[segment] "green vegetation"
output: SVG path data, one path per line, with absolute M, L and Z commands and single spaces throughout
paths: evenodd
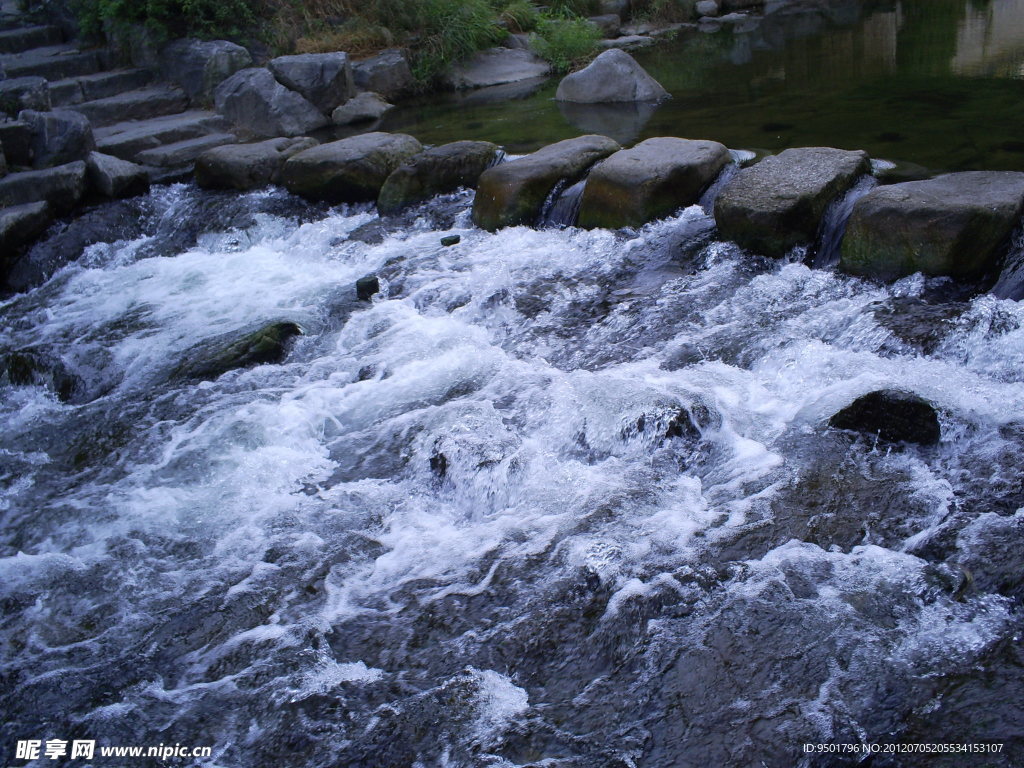
M 597 42 L 601 37 L 601 33 L 597 26 L 583 18 L 571 17 L 546 16 L 538 23 L 536 32 L 531 37 L 531 48 L 540 56 L 548 61 L 557 72 L 565 72 L 589 60 L 595 54 Z

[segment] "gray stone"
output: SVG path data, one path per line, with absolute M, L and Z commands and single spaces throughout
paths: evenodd
M 295 136 L 309 133 L 328 124 L 327 118 L 314 106 L 302 96 L 280 84 L 266 68 L 249 68 L 237 72 L 220 84 L 215 91 L 216 110 L 244 130 L 260 137 Z
M 850 273 L 891 281 L 918 271 L 931 276 L 947 276 L 960 279 L 976 278 L 995 268 L 1005 246 L 1024 209 L 1024 172 L 978 172 L 950 173 L 930 180 L 909 182 L 876 188 L 857 202 L 850 217 L 842 245 L 841 268 Z
M 574 182 L 593 164 L 618 150 L 620 145 L 606 136 L 588 135 L 555 143 L 522 158 L 489 168 L 480 177 L 473 207 L 473 221 L 480 227 L 492 232 L 502 227 L 533 223 L 539 214 L 543 203 L 559 181 Z
M 378 210 L 384 214 L 396 213 L 406 207 L 426 200 L 436 195 L 451 192 L 462 187 L 475 188 L 481 174 L 494 163 L 499 151 L 498 146 L 489 142 L 475 141 L 458 141 L 429 149 L 413 157 L 390 174 L 381 189 L 377 202 Z
M 449 85 L 457 89 L 470 89 L 523 81 L 546 75 L 550 70 L 550 65 L 545 61 L 529 50 L 505 48 L 491 48 L 474 53 L 464 61 L 454 65 L 446 79 Z
M 201 343 L 189 351 L 187 358 L 174 373 L 175 377 L 202 380 L 213 380 L 231 370 L 282 362 L 287 355 L 293 338 L 302 335 L 302 329 L 294 323 L 279 320 L 238 337 L 230 333 L 214 340 Z
M 720 143 L 672 138 L 651 138 L 629 149 L 619 151 L 597 165 L 589 175 L 582 198 L 578 221 L 580 227 L 597 228 L 638 227 L 650 221 L 667 216 L 680 208 L 694 204 L 730 160 L 728 149 Z
M 0 112 L 13 116 L 24 110 L 48 111 L 51 107 L 48 82 L 44 77 L 26 76 L 0 80 Z
M 719 15 L 720 9 L 717 0 L 699 0 L 695 5 L 695 10 L 698 15 L 704 17 L 715 17 Z
M 11 255 L 18 249 L 32 240 L 44 231 L 52 221 L 53 217 L 48 202 L 43 201 L 0 208 L 0 251 L 5 257 Z M 0 264 L 6 273 L 7 264 Z
M 612 13 L 589 17 L 588 21 L 597 26 L 605 37 L 614 37 L 619 34 L 621 27 L 621 19 L 618 14 Z
M 353 63 L 353 76 L 358 90 L 376 92 L 388 99 L 394 99 L 407 93 L 414 88 L 414 80 L 407 59 L 400 50 L 391 49 L 365 60 Z
M 797 245 L 809 245 L 813 243 L 828 205 L 851 188 L 859 176 L 870 170 L 868 155 L 861 151 L 848 151 L 830 148 L 812 147 L 790 149 L 742 170 L 722 190 L 716 199 L 714 214 L 720 235 L 744 247 L 769 256 L 780 257 Z
M 116 94 L 108 97 L 70 106 L 69 109 L 84 115 L 95 128 L 103 127 L 127 121 L 144 120 L 182 112 L 188 105 L 188 97 L 180 88 L 163 84 L 160 84 Z
M 391 172 L 422 149 L 419 141 L 409 135 L 371 132 L 324 144 L 296 154 L 286 162 L 281 175 L 284 185 L 291 191 L 309 199 L 324 200 L 334 203 L 376 200 L 382 186 Z
M 364 92 L 355 96 L 343 105 L 336 108 L 331 115 L 332 122 L 337 125 L 347 125 L 355 123 L 377 120 L 394 107 L 377 93 L 369 92 Z
M 86 186 L 86 164 L 82 161 L 76 161 L 68 164 L 48 169 L 12 173 L 0 179 L 0 206 L 14 206 L 45 201 L 49 203 L 55 214 L 62 215 L 74 209 L 82 199 Z
M 195 160 L 205 152 L 216 147 L 235 144 L 239 139 L 232 133 L 213 133 L 202 136 L 173 143 L 142 151 L 136 155 L 136 161 L 146 165 L 164 169 L 172 169 L 175 173 L 167 174 L 163 173 L 151 175 L 154 182 L 174 178 L 180 172 L 186 174 L 191 171 Z
M 0 139 L 8 165 L 13 166 L 27 167 L 32 165 L 32 132 L 30 127 L 22 121 L 0 121 Z
M 602 53 L 584 69 L 566 76 L 560 83 L 556 92 L 556 100 L 580 103 L 655 101 L 668 96 L 667 91 L 656 81 L 626 52 L 618 49 L 611 49 Z
M 132 121 L 101 128 L 95 131 L 98 150 L 104 153 L 131 160 L 143 151 L 157 148 L 169 144 L 226 131 L 230 128 L 230 123 L 215 113 L 202 110 L 194 110 L 187 112 L 138 122 Z
M 36 169 L 60 165 L 77 160 L 82 160 L 96 147 L 91 126 L 87 118 L 76 112 L 69 110 L 57 110 L 45 112 L 26 110 L 19 114 L 19 120 L 27 125 L 32 133 L 32 149 L 33 165 Z
M 89 179 L 94 189 L 107 198 L 118 199 L 145 193 L 149 187 L 149 178 L 144 168 L 136 164 L 108 155 L 97 152 L 91 152 L 86 160 Z
M 193 103 L 210 103 L 217 86 L 234 73 L 252 65 L 252 58 L 245 48 L 225 40 L 203 41 L 192 39 L 179 39 L 169 43 L 160 51 L 160 65 L 163 76 L 181 87 Z
M 598 47 L 604 49 L 636 50 L 648 47 L 655 44 L 655 39 L 648 36 L 640 35 L 626 35 L 618 38 L 598 41 Z
M 293 155 L 318 145 L 316 140 L 308 138 L 276 138 L 257 143 L 223 146 L 208 150 L 196 158 L 195 177 L 198 185 L 205 188 L 248 190 L 263 187 L 277 182 L 284 164 Z
M 353 96 L 355 92 L 355 88 L 351 64 L 348 55 L 342 51 L 333 53 L 305 54 L 278 57 L 269 62 L 268 67 L 280 83 L 292 90 L 298 92 L 321 111 L 327 114 Z

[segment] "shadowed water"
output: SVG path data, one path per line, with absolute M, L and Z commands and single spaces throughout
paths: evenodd
M 0 745 L 9 764 L 16 739 L 95 738 L 102 744 L 210 744 L 215 755 L 202 766 L 541 766 L 556 768 L 859 764 L 853 755 L 804 755 L 804 743 L 1004 742 L 986 765 L 1012 766 L 1024 760 L 1021 628 L 1024 308 L 989 295 L 944 302 L 941 282 L 910 278 L 886 288 L 797 263 L 759 259 L 715 240 L 712 220 L 697 206 L 635 232 L 511 228 L 492 235 L 469 226 L 469 195 L 444 197 L 398 218 L 379 220 L 370 208 L 309 209 L 283 193 L 211 194 L 180 185 L 154 189 L 142 207 L 138 231 L 115 243 L 97 243 L 40 287 L 0 304 L 0 351 L 35 349 L 82 381 L 78 397 L 65 403 L 45 383 L 2 387 L 0 590 Z M 867 391 L 885 387 L 912 389 L 938 406 L 944 439 L 935 449 L 888 448 L 825 428 L 830 415 Z M 175 373 L 208 343 L 276 320 L 302 327 L 283 360 L 197 382 Z M 871 765 L 963 766 L 963 755 L 875 757 Z M 383 291 L 370 303 L 355 300 L 354 282 L 378 274 Z M 182 240 L 168 222 L 187 222 L 207 210 L 203 228 Z M 217 218 L 229 199 L 258 212 L 248 219 Z

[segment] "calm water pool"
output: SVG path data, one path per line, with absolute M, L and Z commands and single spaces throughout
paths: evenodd
M 557 78 L 528 87 L 429 98 L 394 111 L 381 129 L 409 131 L 425 142 L 438 143 L 458 139 L 488 139 L 520 152 L 587 131 L 607 133 L 625 143 L 661 134 L 716 139 L 734 148 L 779 150 L 791 146 L 823 145 L 866 150 L 876 157 L 918 164 L 936 170 L 1024 168 L 1024 0 L 902 0 L 898 2 L 863 2 L 841 0 L 811 8 L 793 4 L 743 28 L 724 27 L 716 32 L 684 30 L 674 40 L 634 55 L 672 93 L 672 99 L 656 108 L 560 106 L 553 98 Z

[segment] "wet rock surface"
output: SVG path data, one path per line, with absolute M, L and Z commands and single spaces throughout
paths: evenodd
M 722 237 L 764 255 L 780 257 L 796 246 L 813 244 L 828 205 L 852 187 L 858 177 L 870 171 L 866 153 L 824 148 L 800 148 L 786 150 L 744 169 L 722 189 L 715 202 L 715 219 Z
M 411 205 L 425 201 L 436 195 L 451 192 L 462 187 L 475 188 L 482 173 L 498 159 L 499 147 L 489 142 L 461 141 L 430 148 L 414 156 L 390 173 L 381 189 L 377 201 L 378 209 L 383 214 L 395 213 Z
M 958 279 L 975 279 L 995 269 L 1024 210 L 1024 173 L 994 172 L 965 172 L 940 176 L 933 179 L 883 186 L 869 193 L 854 206 L 842 247 L 841 268 L 850 273 L 885 280 L 894 280 L 916 272 L 931 276 L 948 276 Z
M 420 143 L 409 135 L 372 132 L 325 144 L 300 152 L 285 163 L 281 176 L 282 182 L 291 192 L 310 199 L 334 202 L 353 202 L 376 199 L 388 176 L 398 167 L 423 149 Z
M 223 146 L 206 151 L 197 158 L 195 169 L 196 183 L 203 188 L 247 190 L 263 187 L 278 181 L 285 162 L 295 154 L 318 145 L 316 140 L 308 138 L 278 138 L 250 144 Z
M 626 226 L 636 227 L 665 216 L 680 208 L 696 203 L 701 195 L 731 159 L 726 147 L 716 142 L 666 138 L 656 138 L 644 141 L 630 149 L 617 152 L 598 164 L 588 177 L 581 204 L 578 222 L 580 226 L 615 228 Z
M 302 329 L 293 322 L 274 322 L 231 341 L 208 342 L 195 350 L 176 372 L 176 376 L 193 379 L 212 380 L 232 370 L 266 364 L 280 363 L 286 356 L 290 340 L 302 334 Z
M 525 157 L 490 168 L 481 175 L 473 208 L 473 221 L 482 228 L 492 231 L 502 227 L 534 223 L 544 202 L 558 182 L 573 183 L 594 163 L 619 149 L 619 145 L 613 140 L 603 136 L 590 135 L 555 143 Z
M 876 437 L 882 442 L 893 443 L 903 442 L 924 445 L 935 445 L 941 437 L 939 421 L 934 407 L 920 396 L 900 390 L 883 390 L 863 395 L 830 418 L 829 423 L 833 428 L 859 432 Z

